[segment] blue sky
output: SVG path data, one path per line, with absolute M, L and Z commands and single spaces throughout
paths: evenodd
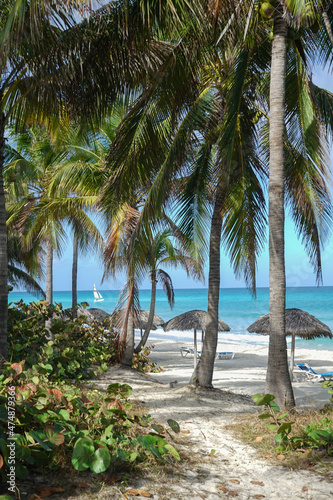
M 316 284 L 313 272 L 301 243 L 296 236 L 293 224 L 287 215 L 286 222 L 286 272 L 287 286 L 312 286 Z M 78 285 L 78 290 L 91 290 L 95 282 L 100 290 L 120 289 L 124 281 L 124 276 L 119 276 L 116 281 L 109 279 L 101 285 L 103 270 L 102 264 L 96 255 L 81 256 L 79 262 Z M 61 260 L 55 260 L 54 267 L 54 291 L 71 290 L 71 283 L 72 249 L 70 244 L 65 251 Z M 333 269 L 332 265 L 333 249 L 333 238 L 327 243 L 322 255 L 323 271 L 323 284 L 327 286 L 333 286 Z M 221 266 L 221 287 L 244 287 L 244 282 L 235 278 L 227 257 L 222 253 Z M 170 273 L 175 288 L 194 288 L 207 286 L 208 270 L 206 265 L 206 280 L 204 284 L 188 279 L 185 272 L 171 269 Z M 269 267 L 268 254 L 268 246 L 266 245 L 264 250 L 258 261 L 257 287 L 268 287 L 268 271 Z M 316 68 L 314 72 L 314 80 L 316 84 L 333 92 L 332 76 Z M 145 280 L 141 287 L 150 288 L 149 280 Z

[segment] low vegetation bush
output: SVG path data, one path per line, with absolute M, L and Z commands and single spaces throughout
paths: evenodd
M 96 391 L 84 392 L 74 385 L 55 383 L 49 380 L 49 373 L 38 364 L 26 369 L 24 361 L 6 364 L 0 376 L 0 474 L 6 483 L 12 466 L 17 479 L 28 477 L 30 471 L 37 468 L 52 469 L 62 466 L 67 468 L 70 462 L 77 471 L 90 470 L 98 474 L 109 468 L 110 464 L 115 469 L 147 460 L 149 455 L 163 461 L 179 460 L 178 451 L 166 440 L 171 432 L 160 425 L 153 425 L 149 416 L 135 416 L 131 403 L 127 400 L 133 390 L 128 385 L 114 384 L 109 385 L 106 392 L 102 394 Z M 178 424 L 170 419 L 169 424 L 173 432 L 179 432 Z
M 279 406 L 274 402 L 275 397 L 270 394 L 257 394 L 252 398 L 258 406 L 265 406 L 265 411 L 259 416 L 259 420 L 268 420 L 268 430 L 274 432 L 274 439 L 277 451 L 281 453 L 298 450 L 324 451 L 327 456 L 333 456 L 333 405 L 333 401 L 331 396 L 330 404 L 326 405 L 320 414 L 321 418 L 316 417 L 314 421 L 305 423 L 301 426 L 295 422 L 296 414 L 290 416 L 295 417 L 291 421 L 289 413 L 281 412 Z M 333 395 L 333 382 L 325 381 L 322 387 L 327 388 L 329 393 Z
M 146 372 L 157 373 L 163 370 L 162 366 L 158 367 L 156 363 L 151 361 L 149 356 L 151 350 L 156 346 L 152 345 L 153 346 L 148 346 L 142 347 L 139 353 L 134 353 L 132 363 L 132 368 L 133 368 L 139 371 Z
M 26 369 L 38 364 L 40 372 L 48 375 L 49 380 L 81 380 L 89 378 L 107 369 L 107 365 L 115 361 L 117 344 L 114 330 L 106 331 L 102 324 L 96 323 L 87 327 L 82 319 L 70 319 L 60 304 L 54 305 L 47 305 L 44 301 L 26 304 L 21 301 L 9 308 L 8 331 L 8 345 L 9 359 L 14 362 L 24 359 Z M 54 341 L 47 341 L 45 323 L 48 318 L 53 318 L 51 330 L 54 337 Z
M 21 301 L 9 308 L 9 361 L 0 374 L 0 475 L 5 484 L 14 468 L 16 479 L 23 479 L 36 469 L 51 470 L 56 468 L 72 466 L 78 471 L 90 470 L 95 473 L 102 473 L 111 466 L 114 470 L 132 467 L 153 457 L 163 462 L 179 460 L 178 452 L 168 441 L 171 431 L 180 432 L 177 422 L 169 420 L 169 430 L 153 423 L 149 415 L 142 415 L 135 411 L 128 399 L 132 391 L 131 386 L 111 383 L 105 392 L 83 390 L 81 386 L 74 385 L 87 379 L 106 369 L 117 357 L 117 337 L 113 330 L 108 330 L 100 323 L 87 327 L 81 319 L 68 319 L 60 304 L 48 306 L 44 301 L 26 305 Z M 149 358 L 150 348 L 146 347 L 132 360 L 136 368 L 143 371 L 159 371 Z M 53 341 L 46 338 L 45 321 L 52 318 Z

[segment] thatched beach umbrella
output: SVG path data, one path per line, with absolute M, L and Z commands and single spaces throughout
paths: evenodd
M 200 310 L 192 310 L 177 316 L 173 318 L 163 325 L 164 331 L 176 330 L 181 331 L 186 330 L 190 330 L 194 329 L 194 367 L 196 367 L 197 361 L 197 330 L 201 330 L 202 334 L 206 329 L 207 313 L 208 312 Z M 218 319 L 218 331 L 230 331 L 230 327 L 224 322 L 220 319 Z
M 149 311 L 142 310 L 140 311 L 139 312 L 139 317 L 137 322 L 135 319 L 135 326 L 136 328 L 145 329 L 147 325 L 149 315 Z M 164 320 L 160 317 L 154 313 L 152 329 L 155 331 L 158 326 L 162 326 L 164 324 Z
M 138 321 L 136 318 L 134 321 L 134 327 L 140 329 L 141 335 L 142 338 L 142 331 L 146 329 L 147 324 L 149 315 L 149 311 L 141 310 L 138 315 Z M 164 320 L 160 317 L 158 315 L 154 314 L 153 321 L 152 330 L 156 330 L 158 326 L 162 326 L 164 324 Z
M 324 337 L 333 338 L 332 332 L 328 326 L 316 318 L 305 311 L 295 308 L 290 309 L 286 309 L 286 335 L 292 336 L 292 340 L 290 362 L 290 372 L 292 378 L 294 364 L 295 342 L 295 337 L 297 336 L 308 340 L 320 337 Z M 247 330 L 251 333 L 258 333 L 266 335 L 269 334 L 270 327 L 269 318 L 269 314 L 266 314 L 249 326 Z
M 147 325 L 149 313 L 149 311 L 144 310 L 140 310 L 137 315 L 134 319 L 134 327 L 141 330 L 141 336 L 142 338 L 142 330 L 145 330 Z M 158 315 L 154 314 L 152 329 L 152 330 L 156 330 L 158 326 L 162 326 L 164 324 L 164 320 L 160 317 Z M 117 312 L 112 313 L 111 318 L 115 320 L 121 311 L 117 311 Z

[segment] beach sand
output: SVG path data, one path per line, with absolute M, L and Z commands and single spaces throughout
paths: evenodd
M 188 384 L 193 368 L 193 357 L 181 357 L 179 349 L 187 343 L 163 339 L 150 339 L 149 344 L 156 344 L 150 355 L 151 360 L 164 367 L 163 372 L 146 374 L 118 366 L 111 367 L 108 371 L 95 385 L 104 390 L 110 382 L 128 383 L 133 389 L 132 400 L 139 402 L 154 419 L 167 426 L 167 419 L 172 418 L 180 424 L 180 440 L 175 436 L 174 446 L 182 453 L 193 459 L 192 464 L 185 460 L 176 471 L 159 479 L 149 472 L 142 478 L 131 480 L 123 496 L 115 487 L 104 491 L 104 495 L 95 498 L 120 498 L 130 498 L 129 488 L 143 489 L 149 492 L 154 500 L 204 499 L 209 500 L 236 497 L 240 500 L 263 498 L 274 500 L 300 499 L 313 500 L 325 500 L 333 497 L 333 471 L 323 474 L 313 472 L 309 470 L 290 470 L 285 467 L 273 464 L 258 454 L 255 449 L 239 441 L 228 426 L 244 415 L 253 414 L 254 423 L 259 410 L 250 398 L 254 393 L 263 392 L 267 361 L 267 346 L 241 344 L 232 346 L 219 343 L 218 351 L 236 351 L 234 360 L 216 360 L 213 384 L 217 391 L 196 389 Z M 298 409 L 319 408 L 329 401 L 329 396 L 319 383 L 313 384 L 300 379 L 294 386 Z M 313 367 L 327 371 L 332 369 L 331 352 L 296 349 L 296 361 L 308 361 Z M 176 384 L 169 384 L 177 380 Z
M 236 353 L 235 358 L 228 360 L 216 360 L 214 366 L 213 387 L 240 394 L 252 396 L 257 393 L 264 393 L 268 353 L 268 345 L 233 344 L 235 345 L 219 343 L 216 351 L 232 351 Z M 149 340 L 148 345 L 155 344 L 155 348 L 151 350 L 150 359 L 165 368 L 162 373 L 153 374 L 156 379 L 164 383 L 168 383 L 176 380 L 181 384 L 188 384 L 194 368 L 193 356 L 181 357 L 179 347 L 188 346 L 193 348 L 194 344 L 167 340 Z M 308 382 L 302 374 L 295 374 L 293 385 L 297 408 L 301 409 L 312 408 L 320 408 L 328 402 L 329 396 L 326 389 L 322 389 L 322 384 Z M 332 351 L 300 349 L 296 347 L 295 356 L 295 362 L 306 362 L 317 371 L 324 372 L 329 372 L 333 371 Z M 202 348 L 199 343 L 198 349 Z

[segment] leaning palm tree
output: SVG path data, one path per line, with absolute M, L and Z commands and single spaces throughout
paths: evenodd
M 136 247 L 140 247 L 140 255 L 146 262 L 145 266 L 149 275 L 151 283 L 151 299 L 148 319 L 144 333 L 139 343 L 134 350 L 137 354 L 147 342 L 153 323 L 155 310 L 157 283 L 161 283 L 162 287 L 166 294 L 171 309 L 174 304 L 174 291 L 171 277 L 165 270 L 161 269 L 161 266 L 183 267 L 189 276 L 203 280 L 203 274 L 201 265 L 194 259 L 174 246 L 172 239 L 172 234 L 170 230 L 165 230 L 152 235 L 150 230 L 141 234 L 136 243 Z
M 116 309 L 119 310 L 118 323 L 123 329 L 122 338 L 124 349 L 122 360 L 123 364 L 131 364 L 134 351 L 138 353 L 147 341 L 154 319 L 157 283 L 161 282 L 171 308 L 174 303 L 174 292 L 170 275 L 160 268 L 161 264 L 175 267 L 180 266 L 184 268 L 189 276 L 203 280 L 202 265 L 187 252 L 181 250 L 174 246 L 175 237 L 170 229 L 154 232 L 146 225 L 140 227 L 139 211 L 133 207 L 127 206 L 126 210 L 119 211 L 112 221 L 106 244 L 104 255 L 105 265 L 104 277 L 111 273 L 114 277 L 118 271 L 125 270 L 127 274 L 127 281 Z M 144 335 L 134 350 L 134 326 L 136 316 L 140 308 L 139 304 L 138 289 L 139 284 L 148 274 L 152 284 L 150 308 Z

